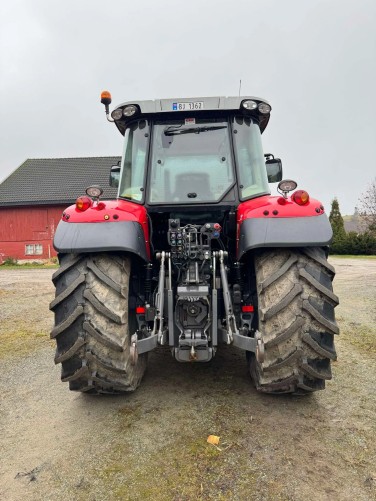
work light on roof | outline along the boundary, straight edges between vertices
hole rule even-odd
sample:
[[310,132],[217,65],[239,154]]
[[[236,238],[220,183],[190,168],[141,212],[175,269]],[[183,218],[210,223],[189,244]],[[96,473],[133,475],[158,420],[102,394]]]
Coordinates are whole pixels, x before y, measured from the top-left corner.
[[258,106],[259,111],[263,114],[267,114],[270,113],[271,109],[271,106],[269,104],[265,103],[260,103]]
[[136,106],[132,105],[129,105],[125,107],[123,111],[123,115],[126,117],[130,117],[134,115],[138,110]]
[[245,109],[249,110],[253,110],[257,108],[257,103],[255,101],[251,100],[247,100],[243,101],[242,105]]
[[111,116],[114,120],[118,120],[122,118],[123,114],[123,110],[118,108],[112,111]]

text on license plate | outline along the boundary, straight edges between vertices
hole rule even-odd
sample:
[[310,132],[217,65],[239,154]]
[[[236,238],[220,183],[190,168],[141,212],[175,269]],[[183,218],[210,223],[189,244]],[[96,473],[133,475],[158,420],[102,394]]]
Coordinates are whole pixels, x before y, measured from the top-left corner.
[[200,110],[204,108],[204,102],[177,102],[172,104],[172,110],[175,111],[189,111]]

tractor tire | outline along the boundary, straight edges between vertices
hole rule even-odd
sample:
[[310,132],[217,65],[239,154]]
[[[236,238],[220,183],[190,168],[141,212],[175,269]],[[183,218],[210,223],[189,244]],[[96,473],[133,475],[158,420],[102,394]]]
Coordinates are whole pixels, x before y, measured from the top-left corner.
[[336,271],[327,261],[325,250],[321,248],[303,248],[301,249],[278,249],[264,251],[255,256],[255,267],[258,301],[258,329],[264,342],[265,356],[264,361],[261,365],[252,354],[249,358],[250,372],[257,389],[262,392],[271,393],[284,393],[305,394],[324,389],[326,380],[332,379],[331,368],[331,361],[337,358],[334,343],[334,335],[339,333],[333,310],[339,301],[332,288],[332,281]]
[[135,317],[128,312],[129,283],[131,262],[129,257],[108,253],[104,254],[59,254],[60,267],[54,274],[52,279],[56,288],[56,296],[49,306],[55,315],[55,325],[51,333],[57,344],[55,363],[62,363],[61,380],[69,383],[70,390],[92,393],[121,393],[135,390],[140,383],[146,367],[146,354],[139,356],[136,365],[131,365],[130,348],[130,327],[135,332]]

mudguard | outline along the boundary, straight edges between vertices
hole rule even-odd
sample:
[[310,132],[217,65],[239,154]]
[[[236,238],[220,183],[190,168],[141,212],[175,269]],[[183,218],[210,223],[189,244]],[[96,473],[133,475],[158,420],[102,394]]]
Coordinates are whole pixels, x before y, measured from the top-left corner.
[[250,201],[240,205],[238,209],[238,259],[240,260],[247,251],[258,248],[269,247],[289,247],[328,246],[332,239],[332,229],[329,221],[320,202],[313,200],[305,206],[299,206],[290,200],[283,200],[277,197],[263,197],[254,201]]
[[265,219],[254,218],[248,219],[243,222],[241,227],[238,251],[238,259],[241,259],[244,253],[252,249],[263,247],[296,247],[319,246],[326,246],[330,244],[332,237],[332,230],[328,219],[325,214],[317,217],[297,218],[287,218]]
[[61,221],[57,228],[54,239],[54,248],[60,253],[82,253],[108,251],[123,251],[134,253],[146,261],[148,261],[144,236],[143,231],[139,223],[131,221],[100,223],[69,223]]
[[78,211],[74,205],[69,207],[63,212],[62,219],[57,227],[54,239],[54,248],[60,253],[83,253],[117,251],[134,253],[144,260],[149,262],[150,256],[149,235],[146,209],[130,202],[118,200],[112,201],[100,202],[83,212]]

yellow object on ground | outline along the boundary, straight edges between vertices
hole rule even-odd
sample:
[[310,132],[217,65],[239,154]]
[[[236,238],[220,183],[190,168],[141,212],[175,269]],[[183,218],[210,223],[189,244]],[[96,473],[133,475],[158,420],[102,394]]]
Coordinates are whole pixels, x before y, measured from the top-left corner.
[[213,435],[209,435],[207,439],[207,442],[214,445],[218,445],[221,437]]

